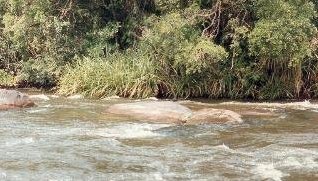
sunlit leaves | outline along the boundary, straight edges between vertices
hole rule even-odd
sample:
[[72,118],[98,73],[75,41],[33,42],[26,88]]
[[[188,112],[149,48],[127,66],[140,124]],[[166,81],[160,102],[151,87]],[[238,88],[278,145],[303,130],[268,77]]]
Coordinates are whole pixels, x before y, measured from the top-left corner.
[[316,31],[316,29],[310,20],[314,17],[314,12],[313,4],[308,1],[294,0],[290,1],[277,0],[265,1],[261,0],[257,2],[259,20],[256,24],[249,38],[251,53],[259,58],[271,60],[286,61],[291,65],[300,63],[305,57],[310,55],[310,47],[309,43]]

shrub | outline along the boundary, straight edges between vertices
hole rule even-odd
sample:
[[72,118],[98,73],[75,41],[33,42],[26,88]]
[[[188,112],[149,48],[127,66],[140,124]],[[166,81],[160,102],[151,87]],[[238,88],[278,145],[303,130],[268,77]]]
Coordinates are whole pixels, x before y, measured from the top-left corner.
[[16,80],[18,85],[23,86],[32,86],[40,88],[50,88],[56,85],[58,81],[58,77],[60,76],[62,70],[62,66],[58,65],[54,59],[47,57],[43,59],[40,58],[36,59],[30,59],[29,61],[22,63],[21,69],[18,74]]
[[310,42],[313,38],[316,32],[316,29],[311,21],[315,15],[314,5],[309,0],[301,1],[268,0],[259,0],[256,4],[259,20],[256,22],[255,27],[252,31],[249,37],[250,49],[251,54],[257,58],[260,64],[271,77],[275,76],[276,78],[281,77],[285,79],[287,75],[291,75],[288,80],[294,82],[294,93],[295,97],[298,97],[303,83],[302,80],[302,73],[301,66],[306,57],[311,56]]
[[200,33],[190,19],[189,21],[186,17],[179,13],[172,13],[161,17],[152,17],[147,20],[149,24],[145,34],[139,45],[139,49],[150,55],[151,61],[155,63],[156,67],[156,73],[162,82],[159,85],[160,94],[165,97],[195,97],[211,95],[211,86],[215,78],[219,72],[218,67],[220,62],[227,58],[227,53],[223,47],[217,45],[212,41],[206,38],[202,37]]
[[0,87],[2,86],[6,87],[7,86],[13,86],[14,84],[14,78],[13,76],[9,74],[5,71],[1,69],[0,70]]

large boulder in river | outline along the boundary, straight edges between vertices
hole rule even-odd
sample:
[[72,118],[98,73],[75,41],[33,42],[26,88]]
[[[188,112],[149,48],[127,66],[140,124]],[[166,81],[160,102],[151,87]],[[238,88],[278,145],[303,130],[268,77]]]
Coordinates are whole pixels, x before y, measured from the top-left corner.
[[197,111],[193,111],[186,107],[175,102],[167,101],[144,101],[140,102],[130,103],[116,104],[111,106],[105,111],[108,113],[130,117],[135,119],[139,119],[159,123],[165,123],[188,124],[218,123],[233,122],[242,122],[240,115],[232,111],[219,109],[204,109]]
[[29,97],[29,96],[18,91],[12,90],[0,89],[0,110],[3,110],[15,108],[20,108],[31,107],[35,105],[35,104]]

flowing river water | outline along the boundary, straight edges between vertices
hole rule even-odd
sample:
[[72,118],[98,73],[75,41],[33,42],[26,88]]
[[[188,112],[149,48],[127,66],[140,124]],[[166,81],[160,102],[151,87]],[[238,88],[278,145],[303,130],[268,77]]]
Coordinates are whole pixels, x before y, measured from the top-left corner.
[[243,116],[244,124],[219,124],[188,126],[181,126],[165,124],[154,124],[140,121],[114,117],[102,113],[109,105],[120,102],[127,101],[118,99],[102,100],[71,99],[47,95],[35,96],[38,107],[20,110],[0,111],[0,180],[16,181],[35,180],[62,181],[71,181],[142,180],[154,181],[159,180],[257,180],[318,180],[318,104],[306,102],[281,104],[221,102],[217,103],[213,102],[201,104],[188,101],[181,102],[195,110],[204,107],[253,110],[262,111],[269,114],[250,116]]

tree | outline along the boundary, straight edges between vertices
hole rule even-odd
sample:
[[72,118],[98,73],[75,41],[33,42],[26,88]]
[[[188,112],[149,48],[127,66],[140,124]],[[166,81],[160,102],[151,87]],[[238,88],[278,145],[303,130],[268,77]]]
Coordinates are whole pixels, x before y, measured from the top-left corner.
[[249,37],[250,49],[251,55],[255,56],[261,66],[265,66],[270,74],[270,76],[277,77],[284,76],[285,73],[285,78],[291,77],[294,79],[295,93],[299,95],[302,85],[301,64],[306,57],[311,55],[310,42],[317,30],[312,22],[312,20],[315,15],[314,4],[308,0],[292,0],[288,1],[280,0],[257,0],[255,4],[258,20]]

